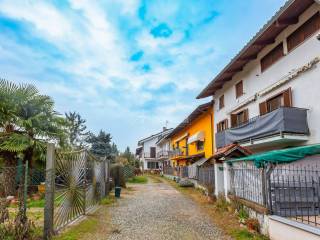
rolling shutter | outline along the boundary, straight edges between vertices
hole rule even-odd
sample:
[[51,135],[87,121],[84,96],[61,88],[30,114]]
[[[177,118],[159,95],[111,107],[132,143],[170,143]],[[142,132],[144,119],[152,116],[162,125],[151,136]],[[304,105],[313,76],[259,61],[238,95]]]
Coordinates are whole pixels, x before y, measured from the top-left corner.
[[246,109],[242,112],[244,112],[244,123],[247,123],[249,120],[249,114],[248,109]]
[[284,107],[292,107],[292,95],[291,88],[287,89],[287,90],[283,92],[283,95]]
[[237,125],[237,115],[235,114],[231,114],[231,127],[236,127]]
[[263,102],[259,104],[260,114],[261,115],[263,115],[267,113],[267,103],[265,102]]

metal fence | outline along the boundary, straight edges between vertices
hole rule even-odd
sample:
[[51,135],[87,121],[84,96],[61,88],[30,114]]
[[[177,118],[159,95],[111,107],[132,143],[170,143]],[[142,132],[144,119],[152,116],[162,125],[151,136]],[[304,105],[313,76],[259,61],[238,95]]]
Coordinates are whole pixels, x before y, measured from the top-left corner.
[[205,186],[210,187],[214,187],[215,183],[214,165],[210,167],[199,167],[198,170],[197,178],[199,183]]
[[266,193],[267,192],[263,191],[265,180],[263,179],[265,176],[264,169],[260,169],[255,167],[252,162],[242,162],[238,163],[234,163],[230,170],[231,182],[231,193],[236,196],[245,199],[262,205],[266,205]]
[[174,171],[175,172],[173,167],[169,166],[164,166],[163,169],[163,174],[168,175],[174,175]]
[[309,165],[304,162],[297,162],[289,164],[273,165],[267,165],[263,168],[256,168],[252,162],[246,162],[234,163],[230,169],[231,183],[231,193],[235,196],[258,204],[268,209],[270,213],[276,215],[288,218],[319,227],[320,225],[320,170],[318,164],[313,164]]
[[270,175],[269,182],[270,210],[273,214],[294,219],[301,222],[320,227],[320,171],[318,165],[306,165],[302,166],[296,165],[283,165],[281,166],[276,166]]
[[135,167],[130,165],[125,165],[123,168],[123,170],[124,176],[126,180],[135,176]]
[[99,203],[101,199],[106,196],[108,188],[109,170],[108,171],[109,166],[106,160],[98,158],[94,156],[85,150],[74,152],[63,153],[54,150],[54,146],[50,144],[48,146],[47,158],[46,181],[46,199],[45,208],[44,231],[44,235],[45,239],[49,239],[54,234],[70,223],[94,209]]

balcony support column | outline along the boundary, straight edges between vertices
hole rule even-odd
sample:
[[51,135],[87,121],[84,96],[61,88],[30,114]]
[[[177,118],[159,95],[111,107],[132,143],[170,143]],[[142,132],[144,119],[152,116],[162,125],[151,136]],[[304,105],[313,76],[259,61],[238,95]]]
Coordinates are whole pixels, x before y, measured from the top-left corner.
[[225,197],[229,202],[228,194],[231,190],[231,183],[230,172],[230,168],[229,163],[228,165],[225,161],[223,164],[224,186],[224,193]]
[[217,163],[217,161],[214,165],[215,181],[215,196],[224,195],[224,173],[223,164],[221,163]]

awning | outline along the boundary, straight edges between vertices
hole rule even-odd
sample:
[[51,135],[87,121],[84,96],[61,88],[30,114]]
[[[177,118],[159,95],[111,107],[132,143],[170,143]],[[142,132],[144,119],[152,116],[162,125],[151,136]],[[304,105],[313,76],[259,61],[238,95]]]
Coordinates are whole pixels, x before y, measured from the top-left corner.
[[202,131],[198,131],[197,133],[188,138],[188,142],[186,143],[190,144],[197,141],[204,141],[204,132]]
[[232,159],[228,161],[227,162],[231,164],[234,162],[245,161],[253,161],[255,165],[259,168],[264,166],[263,165],[266,163],[288,163],[302,159],[308,156],[319,154],[320,154],[320,144],[316,144],[318,145],[311,145],[299,147],[290,148],[279,150],[275,150],[262,153],[248,156],[248,157]]
[[201,158],[201,159],[190,165],[191,166],[202,166],[204,163],[208,161],[208,159],[206,158]]
[[188,136],[188,133],[186,133],[184,134],[175,140],[175,142],[178,142],[182,140]]

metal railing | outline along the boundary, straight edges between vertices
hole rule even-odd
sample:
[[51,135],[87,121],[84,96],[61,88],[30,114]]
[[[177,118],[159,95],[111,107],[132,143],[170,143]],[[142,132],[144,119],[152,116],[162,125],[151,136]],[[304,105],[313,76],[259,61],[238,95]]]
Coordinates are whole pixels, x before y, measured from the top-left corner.
[[268,164],[261,168],[256,168],[252,162],[246,162],[234,163],[230,169],[231,183],[231,194],[235,196],[252,202],[260,205],[269,210],[270,214],[277,215],[308,224],[319,227],[320,225],[320,170],[317,163],[309,164],[302,160],[294,163],[277,165]]
[[150,158],[155,159],[156,157],[156,153],[144,152],[144,157],[146,158]]
[[170,155],[168,156],[173,157],[186,156],[186,150],[177,149],[173,149],[175,150],[170,151]]
[[157,152],[157,158],[169,158],[169,157],[171,153],[171,151],[167,150],[161,150]]
[[270,177],[269,182],[270,210],[273,214],[294,219],[297,221],[320,227],[320,170],[318,165],[305,165],[303,166],[291,165],[276,166]]
[[215,183],[215,181],[214,166],[210,167],[199,167],[198,170],[197,178],[199,183],[207,187],[214,187]]

